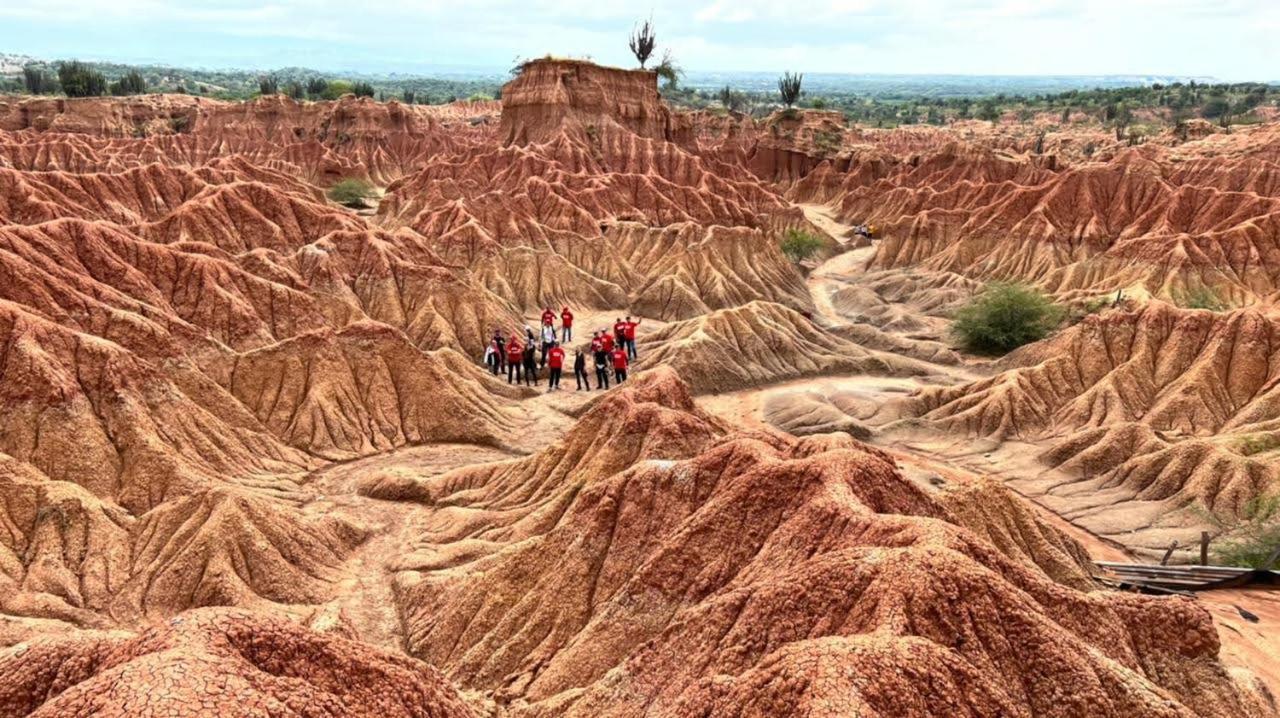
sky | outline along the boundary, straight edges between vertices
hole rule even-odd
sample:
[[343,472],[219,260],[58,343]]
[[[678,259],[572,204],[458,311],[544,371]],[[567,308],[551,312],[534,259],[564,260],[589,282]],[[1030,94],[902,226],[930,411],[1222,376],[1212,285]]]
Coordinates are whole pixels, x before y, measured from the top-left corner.
[[1076,75],[1110,74],[1210,76],[1231,81],[1280,79],[1280,0],[789,0],[654,0],[648,4],[610,0],[417,0],[382,2],[318,0],[109,0],[0,0],[0,51],[40,57],[163,63],[181,66],[264,69],[298,65],[328,71],[415,72],[444,67],[507,69],[515,59],[555,55],[588,58],[606,64],[633,66],[625,41],[636,20],[653,16],[660,50],[670,48],[680,65],[691,71],[779,71],[870,73]]

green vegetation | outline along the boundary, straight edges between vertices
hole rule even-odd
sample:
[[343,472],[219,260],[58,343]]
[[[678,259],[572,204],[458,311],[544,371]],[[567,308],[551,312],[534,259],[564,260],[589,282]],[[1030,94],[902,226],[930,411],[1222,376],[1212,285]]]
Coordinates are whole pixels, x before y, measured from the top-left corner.
[[952,330],[968,349],[981,353],[1002,354],[1021,346],[1044,338],[1063,320],[1063,309],[1040,291],[1017,283],[995,282],[988,285],[977,295],[955,313]]
[[23,85],[27,93],[34,95],[51,94],[59,90],[57,81],[50,72],[31,66],[25,66],[23,70]]
[[320,99],[327,100],[336,100],[346,94],[354,93],[354,84],[343,80],[328,81],[325,88],[321,94]]
[[[310,69],[289,67],[267,71],[191,69],[159,65],[133,65],[98,62],[78,62],[79,69],[99,73],[105,82],[85,89],[80,81],[75,86],[76,96],[106,95],[110,93],[113,85],[133,71],[143,79],[144,91],[188,93],[226,100],[244,100],[263,94],[259,79],[269,77],[275,80],[275,90],[294,96],[297,92],[291,83],[299,83],[306,89],[305,98],[313,100],[323,100],[329,82],[341,79]],[[491,98],[505,79],[498,71],[464,78],[405,75],[354,75],[345,79],[348,88],[360,81],[373,85],[376,93],[385,93],[387,97],[401,97],[406,91],[414,94],[416,104],[440,104],[450,97],[463,97],[480,94]],[[53,62],[7,55],[11,71],[0,75],[0,93],[54,94],[63,91],[57,78],[60,66],[71,62]],[[39,92],[34,92],[27,82],[34,82]]]
[[361,81],[357,81],[351,85],[351,92],[357,97],[373,97],[375,94],[375,90],[371,83]]
[[1266,568],[1265,564],[1276,549],[1280,547],[1280,494],[1258,496],[1245,504],[1237,517],[1219,514],[1200,508],[1197,512],[1217,528],[1221,538],[1211,545],[1214,561],[1219,565],[1255,568]]
[[[918,90],[925,80],[881,87],[870,80],[854,79],[845,84],[858,90],[845,90],[830,80],[819,79],[817,88],[809,85],[795,105],[802,107],[841,110],[848,122],[884,128],[919,124],[944,125],[957,121],[977,119],[993,122],[1010,115],[1028,123],[1043,115],[1060,126],[1089,119],[1118,128],[1121,139],[1132,137],[1134,141],[1200,116],[1225,126],[1259,122],[1258,108],[1280,106],[1280,86],[1260,83],[1204,84],[1193,81],[1141,86],[1099,88],[1037,94],[1010,92],[1009,88],[1037,85],[1029,81],[980,78],[939,84],[925,92]],[[707,108],[721,102],[724,85],[698,86],[696,76],[692,85],[664,89],[664,97],[673,104],[690,109]],[[730,91],[741,94],[741,107],[755,116],[769,115],[778,105],[778,94],[764,88],[764,78],[750,78],[754,89],[730,86]]]
[[783,104],[789,109],[793,107],[800,97],[803,78],[803,74],[793,74],[788,70],[778,81],[778,88],[780,97]]
[[1178,306],[1193,309],[1202,309],[1216,312],[1225,311],[1230,308],[1228,303],[1222,300],[1216,292],[1207,286],[1200,286],[1174,296],[1175,302]]
[[279,83],[278,79],[271,75],[267,75],[260,78],[258,82],[259,92],[262,96],[272,96],[278,94],[279,90]]
[[322,99],[328,87],[328,83],[324,78],[314,77],[307,80],[306,87],[307,97],[313,100]]
[[103,74],[93,69],[86,64],[78,61],[61,63],[58,67],[58,78],[63,91],[68,97],[81,97],[100,96],[106,94],[107,88],[107,83]]
[[147,90],[145,81],[141,74],[136,71],[129,71],[118,80],[110,84],[110,94],[117,96],[144,94]]
[[340,181],[328,190],[328,197],[333,201],[353,209],[363,209],[368,207],[367,200],[377,196],[374,188],[365,181],[353,178],[349,178]]
[[781,251],[792,261],[797,263],[810,258],[823,248],[824,244],[823,240],[814,234],[795,228],[787,229],[780,243]]
[[720,90],[717,98],[725,109],[735,112],[741,111],[746,104],[746,96],[742,93],[734,90],[727,84]]
[[660,62],[653,70],[655,74],[665,82],[664,89],[671,91],[677,89],[681,78],[684,74],[683,70],[676,62],[670,51],[666,49]]
[[629,48],[640,64],[640,68],[644,69],[647,61],[651,56],[656,47],[656,35],[651,20],[647,20],[634,29],[629,39]]
[[284,90],[285,94],[292,99],[297,100],[305,99],[306,93],[304,86],[299,82],[295,80],[287,83]]
[[1280,434],[1256,434],[1247,437],[1242,440],[1238,449],[1241,454],[1245,456],[1250,456],[1271,451],[1280,448]]

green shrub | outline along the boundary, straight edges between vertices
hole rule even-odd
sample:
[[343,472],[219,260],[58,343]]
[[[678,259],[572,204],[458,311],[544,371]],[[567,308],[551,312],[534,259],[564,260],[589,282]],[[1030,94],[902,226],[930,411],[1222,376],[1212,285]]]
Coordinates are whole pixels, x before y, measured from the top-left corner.
[[794,228],[786,230],[780,244],[781,251],[793,262],[798,262],[808,259],[817,253],[824,245],[822,239],[812,233]]
[[360,81],[353,84],[350,91],[358,97],[373,97],[375,94],[375,89],[369,82]]
[[117,81],[110,84],[110,91],[113,96],[121,96],[142,94],[146,92],[146,84],[144,79],[140,73],[135,70],[131,70],[124,75]]
[[1202,309],[1217,312],[1228,310],[1229,305],[1221,299],[1215,291],[1208,287],[1201,286],[1174,296],[1175,303],[1183,307],[1193,309]]
[[293,100],[302,100],[306,95],[305,89],[301,82],[295,81],[290,81],[285,86],[284,93]]
[[684,75],[684,71],[675,61],[670,49],[664,51],[660,63],[653,68],[653,72],[664,81],[664,86],[666,90],[673,91],[677,89],[681,79]]
[[323,98],[329,84],[324,78],[313,78],[307,81],[306,89],[308,98],[315,100]]
[[102,74],[94,70],[86,64],[78,61],[60,63],[58,69],[59,81],[65,94],[69,97],[80,97],[101,96],[107,93],[107,82]]
[[952,330],[969,350],[985,353],[1005,353],[1023,345],[1044,338],[1059,324],[1064,315],[1062,308],[1036,289],[1015,283],[996,282],[987,285],[981,292],[955,313]]
[[1244,438],[1239,445],[1239,451],[1242,455],[1247,456],[1263,453],[1280,448],[1280,434],[1256,434]]
[[57,83],[51,74],[41,69],[31,66],[25,66],[23,69],[23,75],[24,87],[28,93],[34,95],[49,94],[55,92],[57,88]]
[[348,82],[339,80],[328,82],[320,97],[326,100],[336,100],[346,94],[353,92],[353,85]]
[[336,183],[328,192],[328,197],[335,202],[354,209],[368,208],[367,200],[376,196],[373,187],[365,181],[353,178],[348,178]]
[[262,96],[272,96],[278,94],[279,90],[279,83],[276,77],[268,75],[259,78],[259,91]]
[[1273,552],[1280,547],[1280,494],[1260,496],[1246,502],[1238,516],[1226,516],[1201,509],[1199,513],[1218,528],[1221,539],[1212,544],[1213,561],[1219,565],[1255,568],[1265,568],[1264,564]]

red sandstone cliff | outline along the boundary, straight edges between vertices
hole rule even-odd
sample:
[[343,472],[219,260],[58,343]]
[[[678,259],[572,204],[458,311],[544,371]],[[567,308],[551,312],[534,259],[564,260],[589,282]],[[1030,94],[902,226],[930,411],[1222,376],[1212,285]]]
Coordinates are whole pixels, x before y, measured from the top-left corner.
[[686,139],[688,124],[680,122],[662,103],[657,90],[657,75],[648,71],[605,67],[578,60],[538,59],[525,64],[519,76],[503,87],[501,133],[505,143],[521,145],[544,142],[553,138],[562,128],[594,135],[604,125],[615,124],[645,138],[672,141]]

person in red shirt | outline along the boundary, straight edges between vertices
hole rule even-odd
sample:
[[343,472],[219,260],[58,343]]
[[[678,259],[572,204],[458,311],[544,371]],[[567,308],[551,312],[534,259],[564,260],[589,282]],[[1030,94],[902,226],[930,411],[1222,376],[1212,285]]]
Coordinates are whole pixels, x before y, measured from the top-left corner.
[[612,358],[616,383],[620,385],[627,379],[628,356],[626,349],[620,346],[612,351]]
[[545,326],[550,326],[554,324],[555,315],[550,307],[546,307],[541,317],[541,323]]
[[637,358],[636,339],[636,330],[639,320],[634,321],[628,315],[623,323],[623,335],[625,339],[623,343],[628,352],[630,360],[634,360]]
[[558,390],[560,381],[565,354],[564,349],[557,343],[553,342],[547,354],[547,364],[549,368],[549,392]]
[[566,305],[561,312],[562,328],[561,344],[566,344],[572,340],[572,328],[574,315]]
[[514,380],[516,384],[521,383],[522,379],[523,348],[514,334],[506,347],[507,371],[507,377],[509,385]]
[[613,327],[613,334],[619,345],[625,345],[625,324],[621,318],[616,318]]
[[612,352],[615,344],[615,337],[607,331],[603,331],[601,334],[602,347],[603,351],[607,353]]

